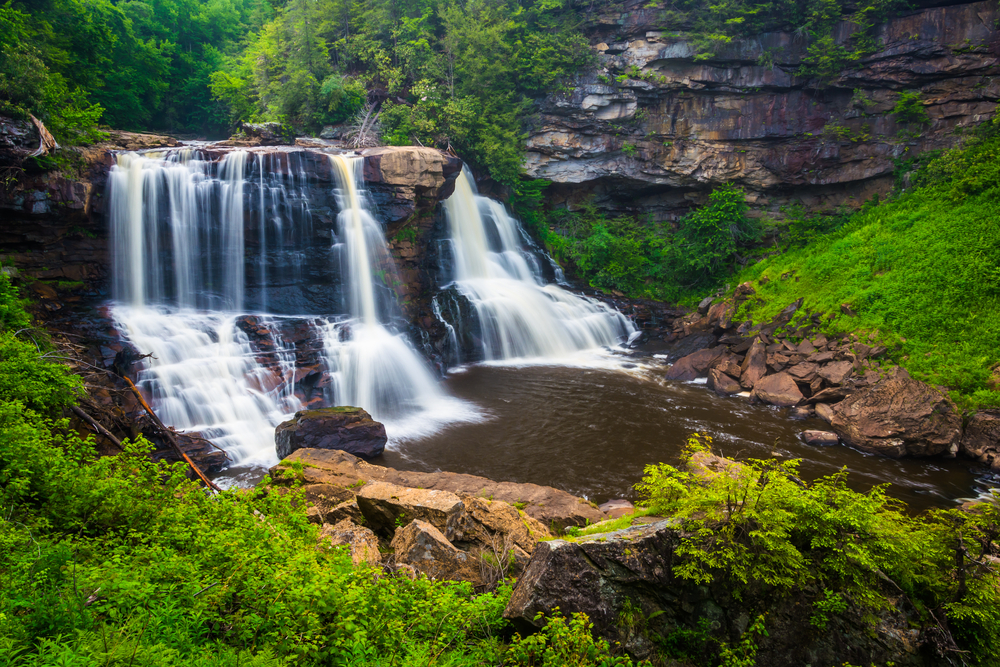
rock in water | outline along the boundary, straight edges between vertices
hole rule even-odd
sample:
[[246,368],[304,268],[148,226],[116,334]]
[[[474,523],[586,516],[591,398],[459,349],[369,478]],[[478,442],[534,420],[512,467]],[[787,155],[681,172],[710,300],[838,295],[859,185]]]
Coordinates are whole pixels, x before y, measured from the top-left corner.
[[803,441],[812,446],[833,446],[839,444],[839,439],[836,433],[826,431],[808,430],[801,433]]
[[752,398],[774,405],[785,407],[795,406],[803,401],[803,397],[796,383],[788,373],[784,372],[764,377],[756,382],[752,393]]
[[943,454],[952,455],[957,453],[962,433],[962,420],[947,395],[931,386],[913,379],[902,369],[896,367],[889,377],[868,388],[853,393],[833,408],[831,426],[848,445],[896,458],[903,456],[931,456]]
[[324,449],[345,451],[354,455],[369,458],[381,455],[388,440],[384,425],[375,421],[365,410],[356,407],[343,406],[337,407],[298,411],[293,418],[278,425],[275,434],[276,450],[279,458],[285,458],[296,450],[304,448]]

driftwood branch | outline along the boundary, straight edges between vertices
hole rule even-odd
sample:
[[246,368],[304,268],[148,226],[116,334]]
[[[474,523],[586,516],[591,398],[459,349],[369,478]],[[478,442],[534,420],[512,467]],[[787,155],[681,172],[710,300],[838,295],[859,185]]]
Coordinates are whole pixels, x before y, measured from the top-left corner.
[[109,440],[120,450],[124,450],[122,443],[109,431],[80,408],[77,406],[72,406],[71,409],[74,413],[90,425],[95,431]]
[[190,467],[206,486],[220,493],[221,489],[208,478],[204,473],[181,448],[171,431],[165,427],[161,420],[157,417],[145,400],[131,379],[123,377],[142,406],[165,435],[168,441],[177,453],[187,462]]

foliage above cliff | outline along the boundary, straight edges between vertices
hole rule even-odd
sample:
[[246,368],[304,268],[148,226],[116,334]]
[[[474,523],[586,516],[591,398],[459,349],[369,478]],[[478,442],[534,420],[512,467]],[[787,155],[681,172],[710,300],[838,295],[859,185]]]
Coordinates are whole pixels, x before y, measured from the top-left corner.
[[[965,145],[930,160],[910,178],[913,187],[891,200],[870,203],[836,232],[815,237],[808,245],[771,258],[746,270],[735,281],[767,279],[757,290],[760,300],[747,306],[746,315],[764,322],[797,298],[804,297],[804,310],[826,314],[825,326],[830,332],[875,331],[892,347],[892,359],[923,380],[951,388],[957,398],[971,405],[1000,405],[1000,329],[995,325],[1000,319],[1000,199],[1000,126],[994,121]],[[842,303],[857,316],[842,314]]]

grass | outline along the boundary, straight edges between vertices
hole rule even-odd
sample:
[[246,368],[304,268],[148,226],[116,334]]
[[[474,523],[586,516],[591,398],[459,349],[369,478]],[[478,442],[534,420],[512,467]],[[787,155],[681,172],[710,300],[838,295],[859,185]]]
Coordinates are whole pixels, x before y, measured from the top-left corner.
[[[922,185],[887,201],[870,203],[837,231],[817,239],[803,247],[767,259],[739,273],[733,284],[753,280],[758,297],[744,306],[739,314],[765,323],[798,298],[804,298],[803,311],[822,314],[822,330],[836,334],[855,332],[875,333],[875,338],[889,347],[891,359],[919,379],[948,388],[959,405],[972,408],[1000,405],[1000,392],[989,387],[993,367],[1000,362],[1000,188],[997,181],[982,176],[995,173],[1000,163],[1000,137],[995,132],[933,160],[917,176]],[[854,318],[841,313],[842,303],[858,314]]]

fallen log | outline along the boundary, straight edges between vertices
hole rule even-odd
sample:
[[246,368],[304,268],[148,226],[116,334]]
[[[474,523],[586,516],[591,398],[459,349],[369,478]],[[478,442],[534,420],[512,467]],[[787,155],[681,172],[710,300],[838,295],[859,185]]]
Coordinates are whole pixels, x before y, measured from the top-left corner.
[[74,413],[90,425],[95,431],[109,440],[120,450],[124,450],[122,443],[109,431],[80,408],[77,406],[72,406],[71,409]]
[[168,441],[174,449],[188,464],[195,473],[208,487],[217,492],[221,492],[221,489],[209,479],[182,449],[177,442],[173,434],[154,413],[132,381],[127,377],[123,377],[142,406],[165,435]]

